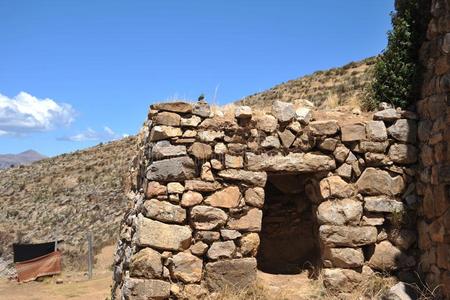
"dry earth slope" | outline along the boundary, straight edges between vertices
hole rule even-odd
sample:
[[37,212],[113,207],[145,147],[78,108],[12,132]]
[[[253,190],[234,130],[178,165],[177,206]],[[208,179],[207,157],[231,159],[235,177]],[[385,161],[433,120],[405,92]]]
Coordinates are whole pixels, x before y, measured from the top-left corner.
[[11,241],[46,241],[52,239],[62,239],[66,240],[65,253],[65,262],[74,265],[83,255],[87,249],[86,242],[86,235],[88,231],[92,231],[94,235],[94,244],[97,249],[108,243],[112,242],[118,234],[118,226],[127,205],[127,199],[123,189],[130,161],[134,155],[136,137],[129,137],[121,140],[99,145],[91,148],[42,160],[27,166],[21,166],[0,171],[0,263],[0,271],[11,259]]
[[294,103],[298,101],[305,100],[313,102],[316,107],[333,108],[337,106],[348,105],[354,106],[359,104],[360,99],[364,96],[365,90],[372,79],[372,75],[371,71],[376,60],[375,56],[358,62],[352,62],[340,68],[335,68],[324,71],[318,71],[312,74],[282,83],[265,91],[251,95],[237,101],[238,105],[245,105],[263,107],[270,107],[273,101],[278,100]]

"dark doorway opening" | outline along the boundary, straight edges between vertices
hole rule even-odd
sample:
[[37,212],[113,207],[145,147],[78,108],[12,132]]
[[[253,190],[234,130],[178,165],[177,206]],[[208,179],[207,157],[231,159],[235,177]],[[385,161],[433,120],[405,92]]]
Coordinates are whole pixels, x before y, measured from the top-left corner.
[[308,179],[308,175],[301,174],[293,175],[289,174],[285,175],[280,175],[269,175],[265,189],[265,202],[263,210],[263,214],[262,229],[260,233],[260,239],[261,241],[257,259],[258,263],[258,269],[266,273],[279,274],[296,274],[300,273],[305,269],[309,270],[317,268],[320,258],[320,246],[318,236],[317,224],[315,214],[315,208],[312,203],[308,198],[305,191],[305,183]]

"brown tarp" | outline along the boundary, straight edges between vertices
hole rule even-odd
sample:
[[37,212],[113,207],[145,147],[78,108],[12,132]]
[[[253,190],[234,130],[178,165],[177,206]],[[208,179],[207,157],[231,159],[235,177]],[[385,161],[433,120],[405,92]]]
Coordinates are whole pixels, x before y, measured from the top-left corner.
[[25,282],[34,280],[38,277],[43,276],[57,274],[61,272],[61,251],[55,251],[51,253],[29,260],[21,262],[15,263],[19,283],[20,282]]

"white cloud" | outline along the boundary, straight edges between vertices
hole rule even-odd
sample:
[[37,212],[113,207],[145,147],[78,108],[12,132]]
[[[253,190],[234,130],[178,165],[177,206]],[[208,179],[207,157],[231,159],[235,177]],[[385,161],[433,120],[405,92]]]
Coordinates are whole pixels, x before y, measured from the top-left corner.
[[73,122],[74,118],[75,112],[71,105],[64,103],[58,103],[51,99],[47,98],[43,99],[39,99],[25,92],[21,92],[13,98],[0,94],[0,135],[23,135],[34,132],[48,131],[53,129],[58,126],[64,125],[68,125]]
[[103,131],[96,131],[90,128],[89,128],[83,132],[71,136],[67,136],[59,138],[58,139],[58,140],[67,141],[77,142],[94,141],[106,141],[117,140],[123,137],[125,137],[125,134],[119,134],[113,131],[110,127],[106,126],[104,126]]

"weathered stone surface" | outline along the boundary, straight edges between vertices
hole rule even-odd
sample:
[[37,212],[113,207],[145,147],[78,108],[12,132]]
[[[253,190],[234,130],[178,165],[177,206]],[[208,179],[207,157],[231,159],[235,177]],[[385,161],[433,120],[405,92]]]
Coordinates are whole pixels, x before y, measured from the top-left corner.
[[199,204],[203,201],[203,197],[200,193],[192,191],[188,191],[184,193],[181,200],[181,206],[186,207],[190,207]]
[[220,233],[216,231],[196,231],[194,235],[195,240],[200,240],[208,244],[212,244],[211,243],[220,239]]
[[141,277],[149,279],[154,278],[160,278],[162,275],[163,267],[160,253],[150,248],[144,248],[135,254],[131,257],[130,266],[130,275],[134,277]]
[[289,129],[285,129],[284,131],[278,131],[278,135],[284,148],[289,148],[292,144],[294,141],[296,137],[295,136]]
[[402,142],[414,143],[416,142],[417,130],[417,124],[416,122],[412,120],[400,119],[395,122],[394,125],[390,126],[387,130],[390,136],[391,136],[395,139]]
[[252,111],[251,107],[247,106],[238,106],[235,111],[235,117],[239,119],[248,119],[252,117]]
[[212,148],[210,145],[198,142],[194,142],[189,149],[189,153],[198,159],[201,160],[209,159],[211,157],[212,153]]
[[172,182],[167,184],[167,192],[170,194],[180,194],[184,192],[184,186],[181,184],[177,182]]
[[325,199],[332,198],[347,198],[352,196],[355,191],[353,185],[347,183],[338,176],[331,176],[325,178],[321,180],[319,185],[320,189],[321,196]]
[[367,138],[369,141],[380,142],[387,140],[387,131],[385,125],[383,121],[371,121],[366,124],[366,134]]
[[322,241],[327,245],[331,247],[354,247],[366,245],[371,244],[376,242],[377,238],[377,231],[376,227],[368,226],[355,227],[351,226],[343,226],[325,225],[321,225],[319,229],[319,234]]
[[324,259],[330,261],[332,267],[343,268],[352,268],[361,267],[364,263],[364,256],[361,248],[326,248],[324,252]]
[[200,258],[186,252],[180,252],[172,257],[170,267],[172,277],[185,283],[193,283],[200,282],[202,276],[203,262]]
[[199,139],[203,142],[212,142],[216,140],[221,139],[224,137],[224,132],[222,131],[205,130],[203,131],[199,131],[198,134]]
[[190,213],[191,219],[192,224],[195,229],[200,230],[210,230],[215,229],[224,225],[228,217],[226,213],[221,209],[208,206],[196,206],[192,208]]
[[162,126],[158,125],[153,127],[150,134],[150,141],[156,141],[163,140],[174,137],[178,137],[182,136],[182,131],[180,128],[176,127],[166,126]]
[[275,148],[277,149],[281,147],[280,142],[278,138],[279,137],[273,136],[267,136],[261,143],[261,147],[266,148]]
[[208,245],[205,243],[201,241],[199,241],[197,242],[188,249],[190,250],[192,254],[199,256],[201,256],[205,254],[208,248]]
[[325,268],[323,271],[323,282],[326,288],[333,291],[346,292],[351,292],[356,287],[360,284],[363,278],[362,274],[350,269],[332,269]]
[[235,180],[255,185],[260,187],[264,187],[267,179],[267,174],[264,172],[255,172],[242,170],[232,169],[227,169],[229,170],[224,170],[219,172],[218,175],[223,178],[233,180]]
[[210,196],[206,198],[205,202],[210,205],[216,207],[226,208],[230,208],[237,207],[239,204],[241,198],[241,194],[238,187],[234,186],[232,186],[216,192]]
[[418,154],[417,153],[417,148],[411,145],[405,144],[394,144],[389,148],[389,152],[388,155],[391,160],[396,163],[401,164],[411,164],[416,162]]
[[382,153],[373,153],[367,152],[369,153],[365,153],[364,157],[366,165],[367,166],[376,166],[374,167],[383,166],[392,165],[392,161],[390,160],[388,156]]
[[209,117],[211,115],[211,111],[209,103],[208,105],[205,101],[198,101],[194,106],[192,112],[195,115],[205,118]]
[[401,229],[399,230],[391,230],[388,235],[388,239],[396,246],[402,250],[406,250],[408,249],[416,242],[417,236],[416,232],[412,230],[405,229]]
[[152,279],[146,279],[126,278],[124,284],[122,288],[122,292],[124,299],[137,300],[146,300],[150,299],[161,300],[168,299],[170,295],[170,283],[162,280]]
[[136,243],[140,246],[149,246],[157,249],[181,251],[188,249],[191,243],[191,231],[189,226],[171,225],[152,220],[141,216],[142,217],[138,217],[135,236],[136,238]]
[[343,142],[347,142],[363,140],[366,138],[366,132],[365,125],[362,123],[355,123],[351,124],[341,125],[341,139]]
[[194,115],[189,118],[181,118],[180,125],[183,127],[196,127],[200,124],[201,120],[201,118],[197,116]]
[[170,112],[159,112],[154,119],[154,124],[157,125],[177,126],[180,126],[181,117],[178,114]]
[[333,135],[337,133],[339,129],[338,122],[335,120],[326,120],[324,121],[316,121],[310,122],[308,126],[313,134],[316,135]]
[[391,271],[400,268],[408,266],[414,265],[414,259],[408,257],[400,250],[394,246],[388,241],[383,241],[378,244],[376,244],[374,253],[369,261],[369,266],[374,269],[382,271]]
[[239,242],[240,250],[243,255],[250,255],[254,257],[256,257],[259,245],[260,245],[260,239],[259,234],[255,233],[250,233],[245,235],[239,240]]
[[212,172],[212,168],[210,162],[207,162],[203,164],[201,168],[201,176],[200,176],[203,181],[214,182],[215,179],[213,174]]
[[209,249],[207,253],[208,258],[212,260],[216,260],[220,258],[231,258],[236,249],[236,247],[233,241],[229,240],[230,241],[220,242],[214,242]]
[[326,155],[310,153],[290,153],[285,156],[280,155],[272,156],[265,154],[258,155],[251,153],[247,153],[247,166],[249,170],[256,171],[268,171],[275,172],[279,171],[290,172],[312,172],[332,170],[336,167],[335,160],[331,157]]
[[262,211],[256,208],[251,208],[245,213],[239,216],[232,217],[228,222],[227,226],[229,229],[233,229],[241,231],[258,232],[261,230],[262,218]]
[[160,103],[151,105],[151,108],[155,110],[167,111],[171,112],[182,113],[188,113],[192,112],[192,105],[188,103],[182,102],[173,102],[171,103]]
[[338,140],[333,138],[325,138],[318,146],[321,150],[330,151],[334,151],[336,148]]
[[208,263],[205,267],[206,272],[205,275],[205,279],[206,283],[211,290],[218,290],[226,287],[226,286],[238,289],[243,289],[255,283],[256,281],[256,268],[257,264],[255,258],[244,258],[240,259],[224,260],[221,261]]
[[170,144],[170,142],[166,141],[158,141],[152,148],[152,157],[156,159],[160,159],[170,157],[183,156],[187,154],[186,149],[186,147],[182,145],[175,146]]
[[166,195],[167,193],[167,189],[165,185],[159,184],[161,183],[154,181],[148,182],[145,194],[146,198],[149,198],[162,195]]
[[368,215],[367,217],[366,215],[362,217],[362,220],[361,225],[366,226],[378,226],[383,224],[385,220],[384,217],[380,216]]
[[388,141],[382,142],[362,141],[361,140],[359,146],[360,152],[369,152],[380,153],[384,153],[389,145],[389,143]]
[[388,197],[386,196],[370,196],[368,197],[364,197],[364,208],[366,211],[373,212],[387,212],[385,213],[403,212],[404,210],[404,206],[402,202]]
[[244,167],[243,166],[243,157],[241,156],[235,156],[227,154],[225,156],[225,164],[226,168],[232,168],[236,169]]
[[276,129],[278,125],[277,119],[274,117],[270,115],[265,115],[258,117],[256,121],[256,128],[263,131],[268,132],[274,132]]
[[154,181],[164,182],[177,181],[183,181],[187,179],[191,179],[195,177],[195,167],[194,163],[192,159],[188,157],[175,157],[177,158],[166,159],[158,161],[155,161],[148,167],[146,175],[147,179]]
[[297,121],[304,125],[308,125],[312,117],[312,114],[310,109],[306,107],[302,107],[298,109],[295,111]]
[[221,235],[224,240],[233,240],[238,238],[241,237],[241,233],[239,231],[235,230],[225,229],[221,229],[220,232]]
[[346,147],[344,145],[340,145],[336,147],[333,153],[334,156],[337,161],[342,163],[343,162],[346,160],[349,154],[350,150]]
[[295,111],[293,105],[290,103],[279,101],[278,100],[273,102],[272,107],[272,114],[277,118],[279,122],[287,122],[291,120],[295,117]]
[[402,116],[393,108],[387,108],[389,109],[382,110],[375,113],[373,117],[375,119],[373,120],[390,121],[394,121],[400,118]]
[[256,207],[261,208],[263,207],[265,198],[265,193],[263,188],[257,187],[255,188],[250,188],[245,191],[245,203],[248,205]]
[[390,195],[396,195],[400,193],[404,190],[405,184],[403,178],[400,176],[391,177],[387,171],[380,170],[369,167],[371,168],[366,168],[356,183],[359,192],[364,194],[371,195],[379,195],[383,194]]
[[190,190],[202,192],[212,192],[217,190],[221,188],[222,187],[220,183],[218,182],[206,182],[199,180],[189,180],[185,181],[185,188],[186,190]]
[[334,200],[322,202],[319,206],[317,210],[317,216],[319,223],[324,224],[338,225],[353,224],[358,224],[361,218],[363,209],[362,207],[362,203],[359,201],[351,199],[343,199],[341,200]]
[[198,299],[204,299],[208,296],[209,292],[204,286],[196,284],[187,284],[186,286],[185,284],[182,294],[183,299],[187,299],[191,300]]
[[336,173],[341,177],[346,179],[350,179],[352,174],[352,165],[351,165],[347,163],[343,163],[340,167],[336,169]]
[[218,154],[224,154],[228,152],[228,150],[227,146],[223,143],[217,143],[214,147],[214,152]]
[[169,202],[156,200],[157,199],[152,199],[144,202],[144,215],[149,218],[168,223],[178,223],[180,224],[184,222],[186,218],[186,210],[177,205],[170,204]]

